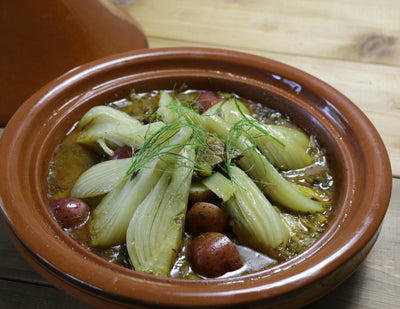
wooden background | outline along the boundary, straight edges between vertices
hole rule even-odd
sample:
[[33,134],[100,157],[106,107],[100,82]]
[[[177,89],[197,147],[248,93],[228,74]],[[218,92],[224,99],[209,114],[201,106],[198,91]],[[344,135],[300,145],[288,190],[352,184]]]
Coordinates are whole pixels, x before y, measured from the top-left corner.
[[[311,309],[324,308],[376,308],[383,309],[398,308],[400,301],[400,251],[399,247],[400,235],[399,223],[400,217],[400,20],[400,0],[300,0],[282,1],[246,0],[101,0],[107,1],[125,11],[139,22],[148,38],[150,48],[182,46],[199,46],[232,49],[268,57],[299,68],[327,82],[347,96],[366,113],[381,135],[389,153],[392,165],[393,181],[392,199],[380,235],[374,248],[353,276],[332,292],[307,308]],[[38,276],[22,259],[14,248],[0,224],[0,308],[88,308],[60,292]]]

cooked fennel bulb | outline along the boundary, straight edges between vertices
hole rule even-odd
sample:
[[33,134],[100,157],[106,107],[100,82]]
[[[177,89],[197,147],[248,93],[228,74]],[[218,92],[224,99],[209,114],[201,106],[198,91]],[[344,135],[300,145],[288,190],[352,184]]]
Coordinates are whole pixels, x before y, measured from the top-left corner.
[[134,177],[128,176],[119,184],[105,196],[93,212],[92,219],[89,224],[92,245],[99,246],[114,245],[123,243],[126,238],[126,230],[133,215],[139,204],[143,201],[162,175],[162,171],[168,166],[170,160],[177,158],[172,154],[180,152],[182,148],[188,141],[192,133],[192,129],[185,127],[181,127],[176,130],[165,132],[166,136],[162,139],[166,144],[164,147],[170,146],[164,156],[173,155],[166,160],[159,156],[148,162],[144,162],[145,166],[137,171],[137,175]]
[[256,147],[253,143],[243,135],[237,136],[233,139],[230,133],[231,126],[219,116],[214,115],[205,118],[203,122],[206,129],[217,134],[222,139],[227,143],[235,143],[231,146],[240,150],[244,156],[237,162],[240,166],[251,178],[255,180],[262,191],[276,202],[286,207],[297,211],[308,212],[319,212],[324,210],[323,206],[320,202],[307,198],[297,190],[285,179],[281,175],[268,160]]
[[206,177],[202,180],[202,184],[204,185],[215,194],[224,201],[226,201],[230,199],[233,195],[235,191],[234,187],[229,179],[227,178],[219,172],[215,172],[210,176]]
[[286,244],[290,235],[288,229],[277,212],[261,191],[242,169],[232,165],[231,169],[232,183],[235,189],[234,197],[223,204],[223,208],[231,219],[231,226],[234,232],[240,240],[246,243],[252,248],[265,253],[268,249],[277,247]]
[[249,111],[246,106],[235,98],[221,103],[215,109],[213,113],[209,111],[208,115],[216,114],[226,121],[231,126],[235,126],[239,129],[251,140],[273,165],[280,169],[287,170],[302,168],[313,163],[313,159],[307,151],[311,140],[302,132],[296,129],[283,126],[265,124],[257,120],[251,116]]
[[162,91],[160,95],[159,103],[159,107],[157,110],[157,117],[167,124],[171,123],[180,119],[184,120],[190,125],[197,125],[201,126],[202,117],[194,110],[190,107],[184,107],[181,103],[177,98],[173,97],[166,91]]
[[131,220],[128,227],[126,241],[129,256],[133,265],[136,270],[161,276],[167,276],[175,260],[176,255],[181,245],[183,235],[185,218],[195,156],[193,147],[189,144],[183,148],[175,167],[170,171],[165,171],[157,183],[145,199],[138,207]]
[[173,106],[176,106],[178,103],[170,96],[168,92],[164,91],[162,91],[160,95],[159,104],[157,111],[157,116],[165,123],[170,123],[177,120],[179,117],[178,113],[174,110]]
[[78,128],[80,132],[77,138],[78,143],[87,145],[99,150],[99,148],[109,156],[113,155],[115,148],[126,145],[131,145],[135,150],[142,147],[146,136],[151,135],[165,125],[161,122],[154,122],[150,124],[144,125],[141,122],[125,113],[108,106],[96,106],[89,110],[83,117],[78,124]]
[[102,162],[94,165],[83,173],[80,176],[75,183],[71,191],[70,196],[78,198],[86,198],[106,194],[116,187],[122,180],[131,163],[131,158],[126,159],[112,160]]
[[151,189],[161,176],[162,172],[155,168],[158,162],[157,159],[151,163],[153,168],[146,168],[141,170],[137,176],[133,178],[127,178],[105,196],[93,212],[89,227],[91,238],[91,244],[95,246],[100,246],[115,245],[124,243],[126,239],[126,232],[129,222],[138,206],[146,197]]

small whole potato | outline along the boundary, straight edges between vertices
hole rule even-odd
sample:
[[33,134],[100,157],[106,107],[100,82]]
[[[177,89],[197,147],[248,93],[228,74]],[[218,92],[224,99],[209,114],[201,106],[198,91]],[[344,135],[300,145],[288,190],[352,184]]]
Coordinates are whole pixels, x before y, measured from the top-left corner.
[[212,232],[209,232],[202,234],[193,239],[189,247],[188,256],[189,262],[193,270],[200,275],[211,278],[220,276],[228,272],[239,269],[243,264],[238,251],[234,243],[226,236],[220,233]]
[[113,160],[129,158],[132,157],[132,149],[131,147],[126,145],[127,146],[124,146],[120,147],[115,150],[113,155],[109,158],[109,160]]
[[86,222],[89,216],[90,211],[90,207],[83,201],[79,199],[75,198],[61,198],[56,200],[50,201],[49,207],[53,214],[57,222],[64,228],[71,228],[77,226]]
[[188,205],[192,205],[198,202],[210,202],[215,198],[215,194],[210,190],[206,187],[200,183],[192,182],[192,184],[189,192],[189,196]]
[[210,92],[203,92],[197,99],[197,104],[199,107],[199,112],[202,113],[207,110],[221,100],[223,99],[215,94],[216,93]]
[[187,233],[193,236],[196,236],[206,232],[219,232],[225,235],[228,231],[228,216],[222,209],[215,205],[210,203],[202,202],[196,202],[188,212],[186,216],[185,225],[185,229]]

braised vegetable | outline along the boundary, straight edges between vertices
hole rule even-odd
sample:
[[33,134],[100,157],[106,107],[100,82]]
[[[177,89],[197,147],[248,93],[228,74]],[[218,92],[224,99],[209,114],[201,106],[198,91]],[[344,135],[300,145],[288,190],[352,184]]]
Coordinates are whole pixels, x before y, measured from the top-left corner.
[[[325,229],[332,206],[332,178],[326,164],[326,158],[313,137],[308,136],[287,120],[264,122],[258,119],[268,119],[269,110],[260,108],[233,95],[222,93],[189,91],[183,93],[161,91],[142,94],[131,93],[124,101],[124,108],[114,108],[118,104],[93,107],[82,118],[73,132],[74,143],[94,150],[96,158],[92,166],[67,180],[55,178],[58,171],[57,160],[52,164],[57,170],[50,170],[49,186],[54,193],[60,188],[80,206],[68,213],[67,200],[51,201],[49,205],[61,226],[84,246],[111,261],[109,251],[125,257],[120,264],[150,274],[183,278],[214,277],[239,274],[259,270],[291,257],[306,249]],[[63,160],[68,167],[73,166],[78,157],[74,154],[69,162]],[[147,100],[153,114],[145,116]],[[60,195],[52,193],[49,197]]]
[[104,161],[93,166],[87,170],[78,178],[73,187],[70,194],[72,197],[81,198],[85,198],[92,197],[108,193],[116,187],[120,183],[131,163],[130,157],[125,159]]
[[199,202],[194,204],[187,214],[185,225],[186,232],[192,236],[197,236],[203,233],[208,232],[218,232],[224,234],[228,234],[228,217],[226,213],[217,206],[213,204],[205,202]]
[[247,243],[250,247],[265,253],[271,248],[275,248],[281,245],[285,245],[289,239],[289,232],[287,227],[282,220],[277,212],[252,180],[239,167],[231,166],[232,182],[235,187],[235,197],[223,204],[223,208],[231,218],[231,224],[234,231],[240,240]]
[[[264,192],[274,200],[284,206],[294,210],[308,212],[319,212],[324,210],[323,206],[320,202],[307,198],[292,186],[282,176],[256,147],[256,145],[235,130],[231,131],[231,126],[219,116],[213,115],[204,119],[204,124],[205,128],[215,133],[226,142],[227,146],[237,148],[243,153],[243,157],[238,162],[239,166],[245,171],[254,179],[255,179]],[[228,165],[228,169],[231,167]]]
[[218,96],[213,92],[205,92],[201,94],[200,94],[195,103],[195,106],[198,106],[199,113],[201,114],[208,110],[209,109],[218,102],[222,100],[222,98]]
[[198,202],[210,202],[215,198],[215,194],[208,188],[203,184],[198,182],[194,182],[192,181],[191,187],[189,193],[189,200],[187,204],[192,205]]
[[230,180],[228,179],[223,175],[219,172],[214,172],[211,176],[207,177],[202,180],[202,183],[224,201],[226,201],[232,197],[234,193],[235,190]]
[[126,235],[127,249],[133,265],[137,270],[161,276],[167,276],[174,262],[176,254],[181,246],[188,198],[190,188],[192,167],[194,156],[194,151],[193,147],[189,145],[184,147],[180,154],[183,161],[179,160],[175,161],[175,168],[169,173],[168,171],[164,172],[155,186],[145,199],[138,207],[131,220]]
[[130,146],[124,145],[126,146],[122,146],[116,149],[113,154],[109,159],[112,160],[116,160],[120,159],[131,158],[132,156],[132,149]]
[[220,103],[214,106],[213,109],[208,111],[206,115],[217,115],[226,121],[229,126],[235,131],[246,136],[266,157],[273,165],[280,169],[287,170],[302,168],[315,162],[307,151],[311,140],[302,132],[293,128],[288,127],[261,123],[251,116],[249,110],[235,98]]
[[125,113],[108,106],[95,106],[83,116],[78,125],[79,134],[76,142],[90,146],[100,151],[104,151],[107,155],[112,156],[116,148],[127,145],[131,146],[135,149],[142,147],[146,135],[151,134],[165,124],[159,122],[155,122],[150,125],[144,125],[139,121],[131,117]]
[[73,198],[59,198],[61,199],[54,200],[49,203],[49,207],[51,210],[55,218],[63,228],[70,228],[78,226],[86,222],[88,218],[90,213],[90,209],[88,205],[83,201],[79,199]]
[[236,247],[228,237],[220,233],[212,232],[207,232],[196,237],[192,242],[189,249],[189,258],[192,266],[198,274],[207,277],[218,277],[228,272],[236,270],[241,267],[242,267],[243,263],[241,260],[240,255]]
[[127,177],[105,196],[100,203],[94,210],[90,224],[90,228],[93,245],[101,245],[101,246],[124,243],[126,239],[126,231],[130,221],[135,211],[148,195],[161,176],[163,171],[168,164],[169,155],[177,154],[190,137],[192,131],[186,127],[175,127],[172,131],[162,131],[166,134],[159,135],[160,139],[160,146],[168,150],[163,156],[161,151],[148,162],[142,162],[146,168],[141,168],[135,177]]

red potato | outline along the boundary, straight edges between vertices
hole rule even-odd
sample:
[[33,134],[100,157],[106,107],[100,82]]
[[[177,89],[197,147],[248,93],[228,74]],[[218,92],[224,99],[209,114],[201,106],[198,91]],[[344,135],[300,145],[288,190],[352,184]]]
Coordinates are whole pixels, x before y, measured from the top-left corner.
[[128,158],[132,157],[132,148],[129,146],[124,146],[117,148],[114,152],[114,154],[108,159],[112,160]]
[[50,201],[49,206],[57,222],[64,228],[71,228],[77,226],[86,222],[89,216],[90,212],[90,207],[83,201],[79,199],[75,198],[61,198],[56,200]]
[[207,232],[196,237],[191,243],[189,247],[188,257],[191,266],[194,271],[200,275],[211,278],[220,276],[228,272],[239,269],[243,264],[238,251],[233,242],[226,236],[220,233],[211,232]]
[[198,202],[208,202],[212,201],[215,197],[215,194],[210,190],[206,187],[200,183],[197,183],[193,182],[190,189],[189,194],[189,198],[188,203],[189,205],[193,205]]
[[185,224],[185,228],[186,232],[193,236],[196,236],[206,232],[218,232],[224,234],[228,232],[228,215],[221,209],[217,206],[213,204],[205,202],[196,202],[188,212],[186,216]]
[[197,102],[199,107],[199,112],[202,113],[208,109],[222,99],[222,98],[216,95],[215,93],[211,92],[204,92],[197,98]]

